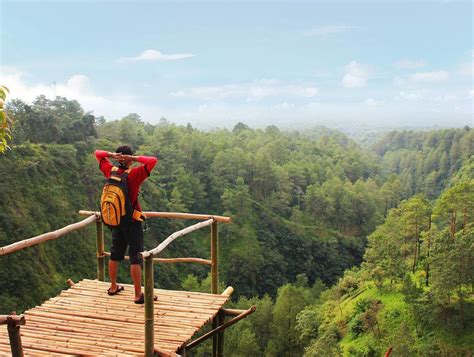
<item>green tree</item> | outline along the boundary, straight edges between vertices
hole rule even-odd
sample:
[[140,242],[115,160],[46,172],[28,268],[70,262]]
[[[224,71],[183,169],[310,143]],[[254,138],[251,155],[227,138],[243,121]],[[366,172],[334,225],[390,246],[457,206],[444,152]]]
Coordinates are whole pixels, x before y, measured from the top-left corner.
[[6,98],[9,91],[7,87],[0,85],[0,153],[4,152],[5,150],[9,149],[8,140],[11,140],[12,127],[13,123],[12,119],[6,110],[5,105]]
[[307,288],[290,284],[286,284],[278,289],[278,293],[273,312],[273,316],[272,329],[273,333],[264,355],[273,356],[301,356],[303,352],[303,346],[299,338],[299,333],[296,327],[296,318],[299,312],[311,303],[313,297]]
[[403,213],[401,218],[405,226],[405,230],[408,240],[408,244],[412,243],[412,248],[408,248],[411,252],[413,256],[412,272],[415,273],[417,262],[419,258],[421,246],[420,236],[423,231],[429,228],[431,212],[431,208],[429,202],[422,196],[418,195],[405,202],[400,206]]
[[252,330],[249,320],[244,320],[233,326],[226,331],[224,341],[225,347],[224,351],[230,356],[242,357],[255,356],[261,355],[261,354],[257,338],[255,334]]

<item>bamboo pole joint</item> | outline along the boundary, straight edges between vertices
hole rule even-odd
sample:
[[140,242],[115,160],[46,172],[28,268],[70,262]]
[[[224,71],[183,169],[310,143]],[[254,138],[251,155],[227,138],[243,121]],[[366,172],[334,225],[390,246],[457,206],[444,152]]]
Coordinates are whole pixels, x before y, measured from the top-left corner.
[[26,320],[24,315],[0,315],[0,325],[4,324],[13,325],[24,325],[26,324]]

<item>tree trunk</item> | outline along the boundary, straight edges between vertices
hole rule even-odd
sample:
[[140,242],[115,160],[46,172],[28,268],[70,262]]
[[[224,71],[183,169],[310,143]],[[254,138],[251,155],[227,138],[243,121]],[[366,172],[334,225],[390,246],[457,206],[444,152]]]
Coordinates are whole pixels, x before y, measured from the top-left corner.
[[467,207],[464,208],[464,213],[463,228],[463,234],[464,236],[466,232],[465,231],[467,223]]
[[413,265],[412,269],[414,275],[415,272],[416,266],[417,255],[418,249],[418,238],[419,237],[415,236],[414,241],[414,252]]
[[426,273],[426,286],[429,286],[429,280],[430,264],[430,260],[429,262],[430,257],[431,239],[431,214],[429,217],[428,231],[428,235],[427,254]]
[[[461,319],[461,325],[464,329],[465,325],[465,321],[464,306],[464,301],[463,297],[462,292],[459,292],[458,294],[459,298]],[[461,288],[458,289],[461,290]]]
[[417,251],[418,257],[420,256],[421,242],[419,236],[419,231],[418,222],[416,222],[415,234],[416,238],[417,246]]
[[454,238],[456,231],[456,211],[453,209],[451,213],[451,232],[452,238]]

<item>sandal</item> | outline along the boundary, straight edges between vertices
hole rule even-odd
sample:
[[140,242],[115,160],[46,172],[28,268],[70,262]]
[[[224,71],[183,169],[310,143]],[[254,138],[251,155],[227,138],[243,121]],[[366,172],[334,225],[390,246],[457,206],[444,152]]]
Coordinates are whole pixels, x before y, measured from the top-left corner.
[[[141,295],[139,299],[138,300],[134,300],[134,303],[137,304],[144,304],[145,300],[144,295],[142,292]],[[156,301],[158,300],[158,297],[156,296],[155,295],[153,300]]]
[[114,291],[113,292],[109,286],[109,290],[108,288],[107,293],[109,295],[115,295],[124,290],[124,287],[119,285],[118,285],[116,290]]

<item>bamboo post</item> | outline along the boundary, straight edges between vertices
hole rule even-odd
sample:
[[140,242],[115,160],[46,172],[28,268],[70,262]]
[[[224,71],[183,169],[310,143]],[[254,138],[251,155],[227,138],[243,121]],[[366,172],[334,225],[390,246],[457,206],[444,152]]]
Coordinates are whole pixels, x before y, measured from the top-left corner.
[[[223,357],[224,355],[224,330],[221,330],[217,335],[218,337],[217,357]],[[225,315],[223,311],[219,311],[218,316],[218,326],[220,326],[224,324],[225,322]]]
[[145,268],[144,272],[145,292],[145,356],[150,357],[154,356],[154,289],[153,266],[153,254],[148,255],[150,256],[145,257]]
[[97,279],[100,281],[105,281],[105,257],[104,250],[105,252],[104,245],[104,235],[103,224],[99,216],[96,221],[96,235],[97,257]]
[[212,261],[211,270],[211,294],[218,294],[218,287],[219,283],[218,278],[218,222],[214,221],[211,226],[211,263]]
[[20,326],[19,326],[15,324],[8,324],[8,328],[7,326],[10,341],[12,356],[15,357],[23,357],[23,351],[20,332]]
[[[211,226],[211,260],[212,264],[211,267],[211,294],[218,294],[218,225],[217,221],[214,221]],[[213,336],[213,357],[215,357],[218,355],[219,339],[217,334]],[[212,326],[215,330],[218,326],[218,318],[214,317],[212,321]]]
[[20,325],[25,325],[25,317],[22,315],[19,316],[14,315],[6,317],[7,328],[8,332],[12,355],[14,357],[24,357],[21,338],[20,329]]

